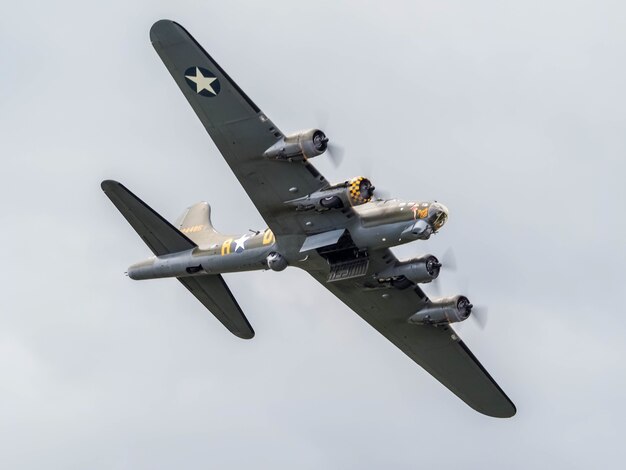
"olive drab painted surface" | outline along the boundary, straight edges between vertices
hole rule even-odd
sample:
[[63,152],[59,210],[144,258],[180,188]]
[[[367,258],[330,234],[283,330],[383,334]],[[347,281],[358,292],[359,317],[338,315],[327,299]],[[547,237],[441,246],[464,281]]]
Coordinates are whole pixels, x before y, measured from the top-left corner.
[[266,229],[237,234],[223,234],[212,226],[210,204],[203,202],[190,206],[173,226],[120,183],[110,180],[101,183],[103,190],[155,255],[128,268],[128,276],[133,279],[176,278],[233,334],[248,339],[254,337],[254,331],[221,276],[226,273],[256,270],[282,271],[288,267],[303,269],[442,384],[475,410],[493,417],[512,417],[516,412],[515,406],[454,330],[451,323],[463,321],[471,316],[473,306],[464,295],[429,299],[419,286],[438,278],[442,264],[435,256],[428,254],[406,260],[398,260],[390,250],[393,246],[429,238],[442,229],[449,216],[448,208],[436,201],[379,199],[370,180],[362,176],[331,185],[309,160],[326,152],[330,141],[320,129],[312,129],[286,134],[273,123],[226,72],[181,25],[169,20],[160,20],[149,30],[152,45],[241,185],[267,224]]

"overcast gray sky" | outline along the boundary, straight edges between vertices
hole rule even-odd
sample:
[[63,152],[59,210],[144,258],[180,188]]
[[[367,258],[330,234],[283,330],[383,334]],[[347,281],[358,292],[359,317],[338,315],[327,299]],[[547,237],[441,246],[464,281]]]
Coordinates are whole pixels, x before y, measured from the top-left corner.
[[[0,299],[0,467],[8,469],[331,468],[467,468],[618,468],[622,453],[625,414],[624,315],[626,102],[626,6],[621,1],[227,1],[26,1],[0,3],[0,109],[2,292]],[[454,294],[466,285],[473,302],[489,306],[489,321],[484,331],[468,321],[457,330],[519,408],[513,420],[497,420],[475,413],[303,272],[229,274],[226,279],[258,334],[249,343],[232,336],[175,280],[135,282],[123,276],[126,267],[150,253],[99,188],[101,179],[118,179],[172,221],[192,202],[210,201],[216,227],[230,233],[265,226],[149,43],[148,30],[161,17],[182,23],[284,132],[313,127],[326,118],[328,135],[347,149],[343,164],[337,170],[322,156],[313,163],[335,182],[364,173],[378,186],[406,199],[439,199],[450,208],[450,221],[437,237],[396,250],[401,257],[455,248],[458,273],[441,275],[444,292]]]

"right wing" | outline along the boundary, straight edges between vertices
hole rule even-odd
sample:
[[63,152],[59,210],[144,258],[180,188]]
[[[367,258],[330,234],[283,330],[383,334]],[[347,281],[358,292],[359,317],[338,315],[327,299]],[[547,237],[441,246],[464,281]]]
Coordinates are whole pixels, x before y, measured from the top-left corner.
[[457,334],[450,326],[439,327],[409,323],[408,318],[425,306],[429,299],[418,286],[403,289],[379,288],[371,285],[371,275],[382,270],[397,260],[390,250],[369,252],[369,268],[366,276],[340,281],[328,282],[328,266],[322,259],[315,270],[308,270],[312,276],[419,365],[476,411],[494,417],[510,417],[516,414],[515,406]]
[[314,226],[317,233],[332,229],[346,220],[346,216],[340,212],[321,214],[309,212],[306,216],[294,215],[293,208],[284,202],[312,193],[330,184],[308,161],[287,162],[270,160],[261,155],[285,135],[279,130],[216,62],[181,25],[169,20],[162,20],[155,23],[149,32],[152,44],[228,164],[258,210],[275,235],[304,235],[311,231],[309,227]]

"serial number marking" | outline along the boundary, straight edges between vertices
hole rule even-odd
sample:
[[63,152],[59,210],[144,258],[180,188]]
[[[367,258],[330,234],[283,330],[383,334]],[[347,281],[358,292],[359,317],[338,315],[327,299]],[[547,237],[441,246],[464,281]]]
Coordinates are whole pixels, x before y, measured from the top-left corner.
[[205,225],[194,225],[196,226],[186,227],[182,229],[181,230],[182,233],[193,233],[201,231],[205,228]]

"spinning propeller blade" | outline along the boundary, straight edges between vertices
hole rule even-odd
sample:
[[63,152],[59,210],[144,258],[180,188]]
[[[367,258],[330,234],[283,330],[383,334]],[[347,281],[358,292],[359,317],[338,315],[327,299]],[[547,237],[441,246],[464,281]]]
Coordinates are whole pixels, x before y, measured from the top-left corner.
[[[482,305],[473,305],[471,311],[470,318],[473,318],[477,326],[482,330],[486,325],[488,317],[488,310],[486,306]],[[442,269],[453,272],[456,271],[457,264],[453,249],[450,246],[441,257],[440,261]],[[433,294],[438,297],[441,296],[441,284],[438,277],[431,282]],[[468,279],[464,277],[459,282],[461,288],[460,290],[463,295],[467,295],[471,300],[471,296],[468,295],[469,292]]]
[[344,148],[340,145],[329,142],[327,148],[326,152],[332,164],[337,168],[341,163],[343,159],[344,153]]
[[[455,272],[457,267],[456,260],[453,249],[450,246],[444,253],[441,257],[440,261],[441,265],[441,269],[446,271]],[[432,281],[431,285],[436,296],[441,296],[441,285],[438,277]]]
[[[327,146],[326,153],[329,159],[334,167],[338,167],[342,162],[345,151],[341,145],[328,141]],[[317,111],[316,116],[317,128],[323,130],[321,131],[326,132],[327,126],[329,121],[327,112],[323,111]]]
[[473,306],[471,311],[470,318],[473,318],[478,327],[482,330],[485,326],[488,318],[488,311],[487,307],[481,305],[479,306]]

